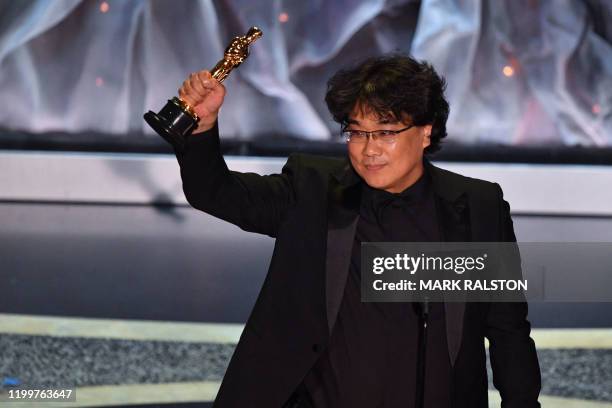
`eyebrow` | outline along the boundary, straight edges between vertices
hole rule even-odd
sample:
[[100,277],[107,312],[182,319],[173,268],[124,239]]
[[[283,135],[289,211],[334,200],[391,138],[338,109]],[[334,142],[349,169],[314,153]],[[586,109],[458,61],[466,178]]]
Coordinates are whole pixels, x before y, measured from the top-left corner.
[[[394,118],[386,117],[388,118],[383,117],[378,120],[377,121],[378,124],[395,124],[400,122]],[[346,121],[348,125],[360,125],[359,121],[355,119],[350,118]]]

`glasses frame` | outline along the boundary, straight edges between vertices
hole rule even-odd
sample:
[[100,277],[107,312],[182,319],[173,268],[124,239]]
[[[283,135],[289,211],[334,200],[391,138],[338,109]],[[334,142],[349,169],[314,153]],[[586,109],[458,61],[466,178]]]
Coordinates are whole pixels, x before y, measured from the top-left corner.
[[[379,140],[385,143],[393,143],[396,141],[395,137],[399,134],[416,126],[412,124],[402,129],[396,130],[387,130],[385,129],[370,131],[347,129],[343,127],[341,132],[343,137],[347,143],[365,143],[369,138],[373,141]],[[361,134],[365,134],[366,138],[362,141],[351,141],[351,137],[350,132],[360,132]],[[392,140],[385,140],[383,135],[380,134],[380,132],[384,132],[388,134],[392,137]]]

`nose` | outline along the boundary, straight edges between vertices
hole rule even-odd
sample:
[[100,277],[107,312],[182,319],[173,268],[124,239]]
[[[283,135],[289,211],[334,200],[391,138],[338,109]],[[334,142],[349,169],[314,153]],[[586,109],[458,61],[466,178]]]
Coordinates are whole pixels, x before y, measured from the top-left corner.
[[369,135],[364,145],[363,154],[366,156],[376,156],[380,155],[382,150],[378,142],[374,140],[374,138],[370,135]]

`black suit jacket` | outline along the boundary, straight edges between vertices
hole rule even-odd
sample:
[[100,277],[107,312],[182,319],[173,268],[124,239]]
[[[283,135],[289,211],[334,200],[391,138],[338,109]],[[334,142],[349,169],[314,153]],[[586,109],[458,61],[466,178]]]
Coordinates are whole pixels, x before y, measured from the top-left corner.
[[[273,256],[263,286],[231,360],[215,402],[215,407],[282,407],[327,346],[341,303],[349,267],[350,253],[357,223],[360,193],[359,178],[347,160],[292,154],[280,174],[262,176],[252,173],[240,173],[229,170],[220,152],[218,132],[216,126],[207,133],[190,136],[184,150],[177,150],[185,195],[191,206],[234,224],[247,231],[262,233],[276,238]],[[540,373],[534,343],[531,338],[526,303],[445,303],[448,351],[453,370],[451,394],[456,408],[487,408],[487,381],[484,336],[489,340],[494,384],[501,394],[503,408],[539,408]],[[496,184],[458,175],[426,163],[431,174],[437,209],[445,241],[515,241],[508,205],[503,199],[500,187]]]

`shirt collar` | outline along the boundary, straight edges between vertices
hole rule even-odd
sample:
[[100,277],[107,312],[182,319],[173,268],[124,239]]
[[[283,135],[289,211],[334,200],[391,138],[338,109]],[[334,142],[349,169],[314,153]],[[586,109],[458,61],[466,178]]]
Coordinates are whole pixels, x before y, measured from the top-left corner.
[[428,172],[425,170],[421,177],[414,183],[399,193],[392,193],[371,187],[362,181],[362,202],[366,205],[371,205],[373,210],[377,211],[391,204],[402,206],[408,206],[416,204],[423,201],[430,192],[431,182]]

